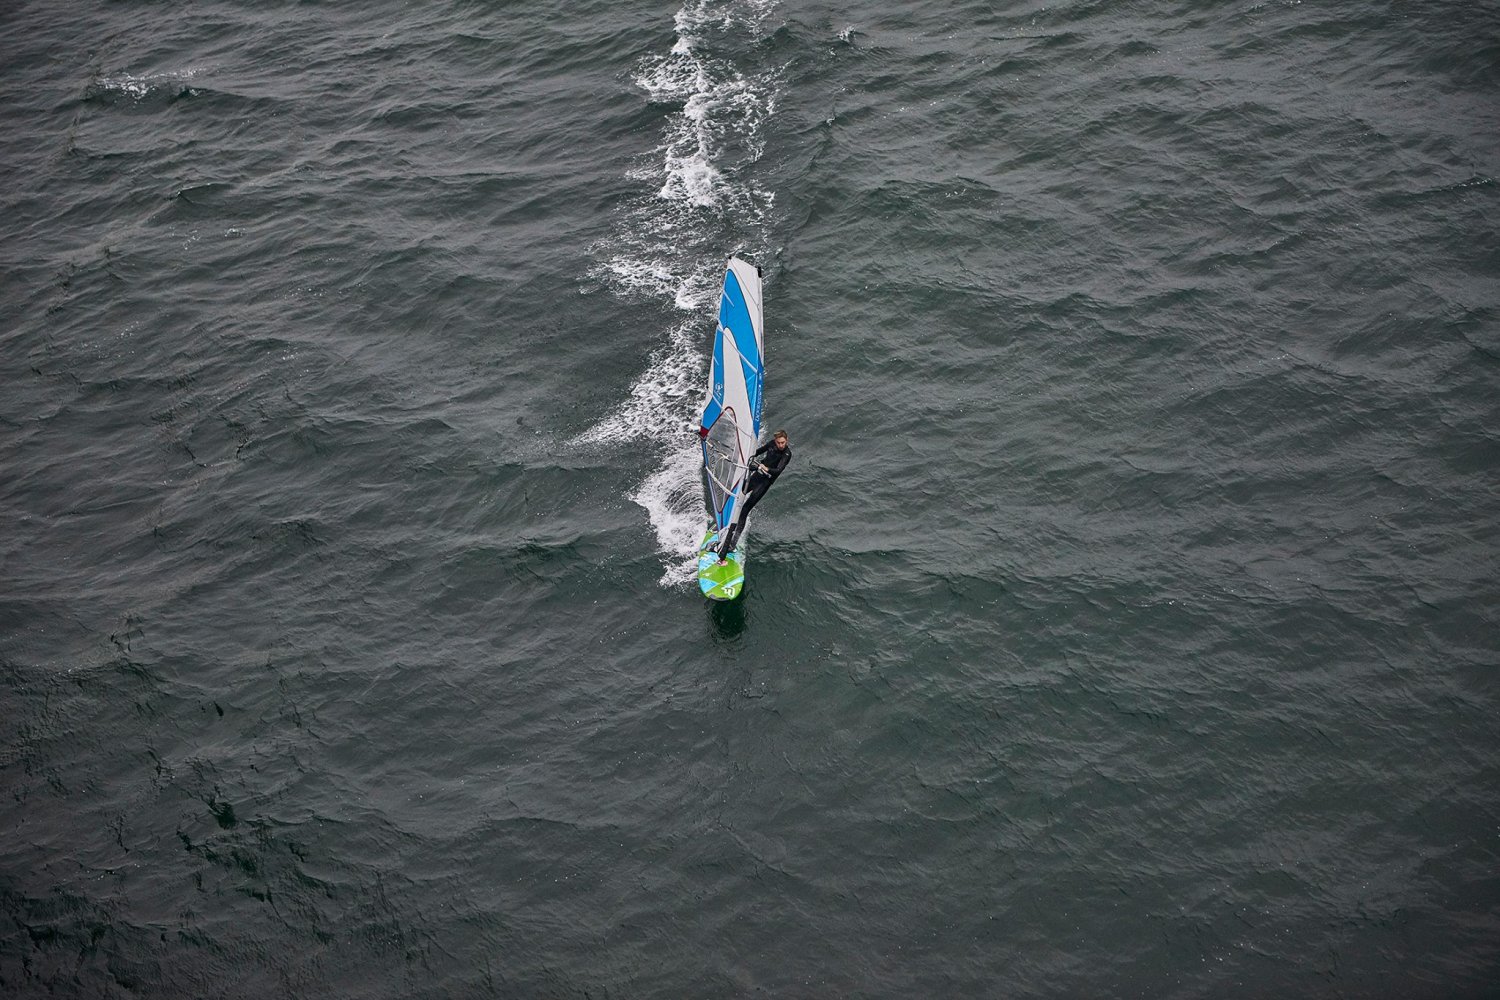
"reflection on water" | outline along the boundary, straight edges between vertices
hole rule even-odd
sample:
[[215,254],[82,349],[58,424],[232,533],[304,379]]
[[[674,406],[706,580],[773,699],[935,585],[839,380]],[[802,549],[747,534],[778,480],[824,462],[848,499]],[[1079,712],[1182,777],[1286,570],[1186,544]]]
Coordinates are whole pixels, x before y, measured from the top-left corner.
[[737,644],[746,626],[748,615],[748,584],[737,599],[730,601],[708,601],[708,615],[710,638],[717,643],[732,643]]

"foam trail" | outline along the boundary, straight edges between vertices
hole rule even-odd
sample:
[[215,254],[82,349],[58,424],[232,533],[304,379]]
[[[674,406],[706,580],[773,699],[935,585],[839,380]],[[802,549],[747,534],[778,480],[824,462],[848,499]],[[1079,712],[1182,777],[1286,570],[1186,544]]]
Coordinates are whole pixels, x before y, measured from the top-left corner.
[[660,584],[667,586],[690,583],[696,576],[696,550],[706,523],[705,508],[700,481],[701,453],[695,444],[688,445],[668,452],[661,467],[647,478],[631,495],[631,499],[646,510],[655,532],[659,549],[664,557],[664,572]]
[[[582,446],[649,438],[667,443],[661,466],[629,495],[645,510],[656,534],[663,561],[662,586],[684,585],[695,577],[696,547],[707,519],[700,476],[700,452],[693,433],[705,389],[709,340],[724,262],[735,252],[763,258],[763,235],[773,196],[740,176],[763,153],[765,127],[776,103],[773,73],[742,73],[726,58],[715,56],[717,42],[732,43],[758,25],[774,6],[774,0],[741,5],[720,0],[694,0],[675,14],[677,38],[669,53],[644,58],[634,80],[654,102],[682,104],[664,123],[663,140],[651,161],[628,172],[649,190],[625,215],[618,231],[592,249],[600,261],[590,273],[621,296],[654,298],[690,316],[670,325],[665,344],[653,351],[625,401],[573,442]],[[726,246],[716,234],[735,232],[741,241]]]
[[[685,442],[694,429],[696,409],[701,400],[707,364],[698,347],[702,324],[696,319],[678,324],[673,330],[667,345],[653,354],[645,372],[632,387],[629,398],[614,411],[579,437],[578,443],[589,444],[631,440],[640,437],[664,439],[679,435]],[[697,454],[697,445],[690,450]]]

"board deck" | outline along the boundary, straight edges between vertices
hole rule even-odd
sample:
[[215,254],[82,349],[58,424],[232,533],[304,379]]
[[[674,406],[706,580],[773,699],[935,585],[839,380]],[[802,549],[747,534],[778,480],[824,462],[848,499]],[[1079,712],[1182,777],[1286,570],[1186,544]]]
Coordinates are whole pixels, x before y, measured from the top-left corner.
[[698,563],[698,577],[701,591],[707,598],[726,601],[736,599],[741,593],[744,582],[744,535],[739,539],[737,547],[730,555],[726,563],[720,565],[715,551],[701,551],[716,535],[711,525],[705,532],[701,542]]

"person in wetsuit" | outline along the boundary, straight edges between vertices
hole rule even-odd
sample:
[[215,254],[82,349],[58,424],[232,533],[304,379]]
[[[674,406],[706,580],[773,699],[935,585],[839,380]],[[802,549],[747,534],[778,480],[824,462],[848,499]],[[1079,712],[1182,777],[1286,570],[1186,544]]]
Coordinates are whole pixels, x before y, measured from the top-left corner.
[[770,441],[756,450],[750,464],[751,472],[746,485],[746,493],[738,515],[717,547],[720,563],[726,561],[729,554],[733,551],[751,510],[765,494],[791,460],[792,454],[785,429],[778,429]]

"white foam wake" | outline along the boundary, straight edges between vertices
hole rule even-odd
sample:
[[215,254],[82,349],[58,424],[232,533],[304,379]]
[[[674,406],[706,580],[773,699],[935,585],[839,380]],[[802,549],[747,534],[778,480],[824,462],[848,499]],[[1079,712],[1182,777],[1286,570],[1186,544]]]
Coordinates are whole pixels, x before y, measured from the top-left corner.
[[661,465],[631,495],[631,499],[647,511],[663,561],[662,587],[690,583],[697,575],[696,550],[707,522],[700,478],[702,463],[701,454],[696,444],[668,451]]
[[[620,296],[657,299],[687,314],[668,329],[664,343],[651,353],[625,401],[575,440],[579,446],[649,438],[666,443],[661,466],[629,495],[648,513],[663,558],[662,586],[685,584],[695,578],[695,552],[706,518],[700,475],[700,454],[694,433],[705,387],[714,308],[725,261],[735,252],[763,258],[766,223],[774,196],[745,178],[746,169],[762,156],[766,123],[775,109],[775,72],[747,72],[719,54],[759,28],[776,0],[746,4],[720,0],[693,0],[675,14],[677,38],[669,53],[643,58],[634,79],[653,102],[681,104],[664,122],[662,145],[628,174],[646,188],[609,238],[592,248],[598,262],[590,273]],[[733,243],[724,242],[725,232],[736,235]]]

